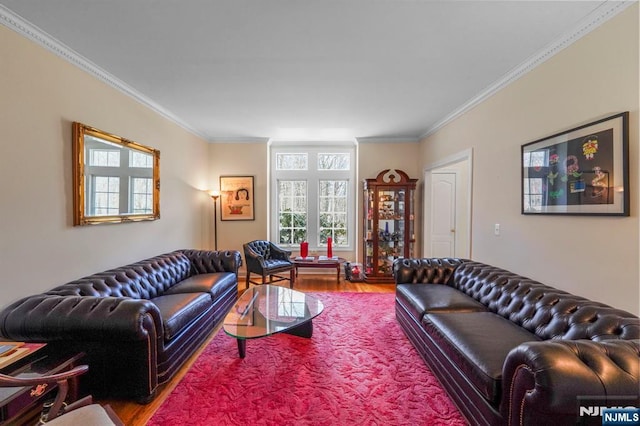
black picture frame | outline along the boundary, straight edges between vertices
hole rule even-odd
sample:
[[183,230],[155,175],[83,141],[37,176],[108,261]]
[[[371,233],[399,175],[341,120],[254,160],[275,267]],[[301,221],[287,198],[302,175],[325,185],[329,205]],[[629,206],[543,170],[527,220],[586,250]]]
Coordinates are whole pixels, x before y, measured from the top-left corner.
[[591,215],[598,216],[629,216],[629,133],[628,129],[629,112],[623,112],[604,118],[522,145],[521,152],[522,179],[521,186],[521,212],[526,215],[537,214]]

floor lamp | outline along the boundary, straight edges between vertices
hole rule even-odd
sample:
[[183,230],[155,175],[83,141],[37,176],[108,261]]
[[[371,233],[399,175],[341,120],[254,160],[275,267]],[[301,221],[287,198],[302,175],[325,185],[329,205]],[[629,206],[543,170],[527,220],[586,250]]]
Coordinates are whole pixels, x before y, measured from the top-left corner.
[[217,202],[220,196],[220,192],[215,190],[214,190],[209,193],[214,202],[214,250],[218,251],[217,240]]

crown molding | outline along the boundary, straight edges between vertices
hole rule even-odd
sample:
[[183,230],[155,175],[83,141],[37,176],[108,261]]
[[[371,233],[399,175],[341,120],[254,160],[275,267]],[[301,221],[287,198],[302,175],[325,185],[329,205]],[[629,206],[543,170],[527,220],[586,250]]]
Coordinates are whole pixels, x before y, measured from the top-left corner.
[[303,139],[299,140],[289,139],[284,139],[270,138],[267,144],[271,147],[296,146],[319,146],[328,147],[332,146],[343,147],[349,145],[357,146],[357,141],[355,138],[343,139],[330,140],[314,139]]
[[448,115],[429,127],[420,137],[421,140],[433,134],[446,125],[470,110],[531,71],[580,39],[607,21],[637,2],[639,0],[626,0],[622,1],[605,1],[572,29],[563,34],[559,39],[553,42],[508,72],[502,77]]
[[212,144],[228,144],[226,143],[239,144],[268,143],[270,138],[260,137],[248,137],[244,138],[234,137],[211,137],[207,140]]
[[417,137],[365,137],[361,138],[357,137],[353,139],[335,140],[329,140],[283,139],[273,138],[251,137],[246,138],[230,137],[212,137],[208,138],[209,142],[213,144],[240,143],[256,143],[283,144],[290,143],[307,144],[320,143],[325,145],[350,143],[358,144],[375,143],[419,143],[420,139]]
[[415,137],[361,137],[363,138],[355,137],[359,144],[360,143],[364,144],[371,143],[419,143],[421,138]]
[[116,89],[154,111],[163,117],[173,122],[193,134],[206,140],[208,140],[205,134],[198,131],[172,113],[122,81],[115,77],[39,28],[25,20],[3,5],[0,4],[0,23],[12,30],[38,44],[51,52],[112,87]]

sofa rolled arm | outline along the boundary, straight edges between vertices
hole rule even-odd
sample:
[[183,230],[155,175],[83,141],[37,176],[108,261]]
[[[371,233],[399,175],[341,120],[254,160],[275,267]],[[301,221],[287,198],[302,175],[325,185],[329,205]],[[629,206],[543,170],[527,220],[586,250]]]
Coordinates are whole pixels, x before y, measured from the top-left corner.
[[163,333],[161,316],[157,307],[148,300],[117,297],[62,296],[42,294],[25,298],[10,305],[0,313],[0,335],[5,338],[17,341],[26,341],[47,342],[77,340],[100,341],[138,341],[152,339]]
[[[578,418],[578,397],[585,396],[603,399],[630,396],[638,397],[640,377],[640,340],[612,340],[603,341],[579,340],[570,341],[554,340],[524,343],[515,348],[509,353],[503,368],[503,391],[500,410],[508,425],[545,424],[545,420]],[[611,399],[609,403],[621,403]]]
[[180,250],[190,261],[192,265],[193,273],[196,274],[220,272],[231,272],[237,275],[239,269],[242,264],[242,260],[240,252],[236,250],[215,251],[199,250],[188,249],[190,250]]
[[468,260],[456,258],[401,258],[395,260],[393,264],[393,271],[394,279],[396,284],[415,284],[420,283],[447,284],[454,271],[458,266]]

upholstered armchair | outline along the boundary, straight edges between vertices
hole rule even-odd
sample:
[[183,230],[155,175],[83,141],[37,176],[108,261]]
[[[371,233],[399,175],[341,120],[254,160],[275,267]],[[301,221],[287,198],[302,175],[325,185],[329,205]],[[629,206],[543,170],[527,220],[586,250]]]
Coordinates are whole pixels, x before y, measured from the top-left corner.
[[[291,255],[291,251],[285,250],[277,246],[273,242],[262,240],[255,240],[243,245],[246,263],[246,288],[249,288],[250,283],[257,284],[265,284],[267,276],[269,279],[269,283],[272,283],[285,280],[290,282],[289,287],[293,288],[295,281],[295,269],[294,265],[290,259]],[[261,281],[251,281],[251,273],[257,274],[261,276]],[[280,274],[288,271],[288,277]]]
[[61,426],[66,425],[117,426],[124,426],[124,424],[117,416],[110,406],[106,405],[93,404],[91,395],[67,405],[65,400],[69,390],[69,380],[88,371],[88,365],[80,365],[68,371],[54,374],[36,377],[16,377],[0,374],[0,387],[11,387],[40,386],[44,384],[57,384],[57,393],[53,402],[40,420],[43,424]]

